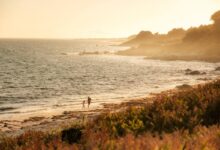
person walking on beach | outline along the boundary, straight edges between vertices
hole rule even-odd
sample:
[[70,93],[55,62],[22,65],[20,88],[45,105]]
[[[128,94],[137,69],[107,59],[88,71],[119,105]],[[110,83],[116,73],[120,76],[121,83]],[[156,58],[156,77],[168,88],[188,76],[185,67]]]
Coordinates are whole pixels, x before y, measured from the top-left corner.
[[91,99],[92,100],[89,96],[88,99],[88,109],[91,103]]
[[83,107],[84,109],[85,107],[85,101],[84,99],[82,103]]

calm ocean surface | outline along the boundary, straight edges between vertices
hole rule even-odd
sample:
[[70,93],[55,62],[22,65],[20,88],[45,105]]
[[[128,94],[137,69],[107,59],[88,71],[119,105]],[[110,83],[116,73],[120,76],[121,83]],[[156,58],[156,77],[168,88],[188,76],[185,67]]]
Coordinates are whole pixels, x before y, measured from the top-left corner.
[[[110,54],[118,50],[125,49],[122,47],[114,46],[113,42],[109,40],[0,40],[0,120],[11,119],[21,119],[32,116],[59,114],[65,111],[78,110],[82,110],[82,101],[87,99],[87,95],[92,98],[92,108],[98,108],[103,106],[100,104],[107,103],[120,102],[132,98],[145,96],[152,92],[157,92],[168,89],[173,88],[177,85],[198,83],[203,82],[198,78],[214,78],[220,75],[219,72],[214,71],[216,67],[220,65],[216,63],[173,61],[145,60],[141,57],[136,57],[118,56]],[[185,69],[199,70],[208,73],[205,75],[199,75],[195,76],[185,75]],[[79,55],[80,52],[93,52],[95,51],[102,53],[107,52],[109,54],[101,55]]]

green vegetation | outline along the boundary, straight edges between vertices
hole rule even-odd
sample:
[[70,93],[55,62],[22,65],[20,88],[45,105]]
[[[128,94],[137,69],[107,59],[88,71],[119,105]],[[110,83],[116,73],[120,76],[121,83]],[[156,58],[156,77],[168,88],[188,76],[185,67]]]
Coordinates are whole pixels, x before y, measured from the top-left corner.
[[219,45],[220,37],[220,11],[216,11],[210,18],[213,22],[213,23],[206,25],[202,25],[198,27],[192,27],[186,30],[181,28],[173,29],[166,34],[153,33],[149,31],[142,31],[136,35],[131,38],[127,38],[129,40],[121,44],[132,48],[125,50],[118,52],[119,55],[127,55],[146,56],[146,59],[181,60],[197,60],[215,62],[220,62],[220,43]]
[[190,149],[220,149],[220,143],[220,80],[218,80],[196,88],[190,89],[169,95],[165,94],[161,94],[155,98],[153,103],[128,108],[126,111],[114,113],[103,114],[94,120],[83,124],[74,125],[59,132],[53,133],[47,133],[32,131],[23,134],[18,137],[12,138],[2,138],[0,145],[0,149],[63,149],[107,149],[111,150],[120,149],[159,149],[163,150]]

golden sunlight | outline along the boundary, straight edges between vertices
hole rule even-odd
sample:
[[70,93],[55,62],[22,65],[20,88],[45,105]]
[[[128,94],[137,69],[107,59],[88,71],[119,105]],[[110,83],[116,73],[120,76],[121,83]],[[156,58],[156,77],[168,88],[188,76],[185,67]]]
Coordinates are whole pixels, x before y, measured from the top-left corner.
[[220,1],[216,0],[165,0],[105,0],[26,0],[0,0],[0,37],[4,38],[96,38],[125,37],[138,32],[141,30],[149,30],[155,32],[165,33],[174,28],[179,27],[188,28],[192,26],[198,26],[202,24],[208,24],[210,15],[220,8]]

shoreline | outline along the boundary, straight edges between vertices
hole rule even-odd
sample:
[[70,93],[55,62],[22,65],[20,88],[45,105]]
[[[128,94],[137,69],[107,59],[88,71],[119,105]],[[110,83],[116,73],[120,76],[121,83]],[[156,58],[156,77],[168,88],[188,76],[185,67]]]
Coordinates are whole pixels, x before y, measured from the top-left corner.
[[167,95],[169,96],[179,92],[198,87],[214,81],[220,78],[218,77],[214,79],[209,81],[205,81],[204,83],[199,83],[191,85],[188,87],[177,87],[167,90],[162,91],[157,93],[151,93],[144,97],[140,98],[135,98],[127,99],[126,101],[118,103],[103,103],[102,106],[104,107],[94,109],[78,111],[64,111],[62,114],[58,115],[54,115],[51,117],[43,117],[39,115],[40,116],[31,117],[22,121],[14,120],[0,120],[0,135],[10,135],[15,136],[23,133],[30,130],[43,131],[47,132],[59,128],[59,129],[69,125],[70,124],[84,121],[85,118],[87,121],[92,120],[101,114],[105,113],[118,112],[125,110],[129,107],[132,106],[139,106],[143,104],[151,103],[156,100],[156,99],[162,95]]
[[[182,55],[182,56],[175,54],[170,54],[168,55],[160,51],[157,53],[151,53],[146,51],[146,52],[142,49],[131,47],[125,50],[122,50],[117,52],[116,55],[123,56],[140,56],[144,57],[144,59],[162,60],[165,61],[178,61],[176,60],[185,61],[198,61],[214,63],[219,63],[220,61],[220,57],[212,56],[207,57],[207,54],[206,56],[200,55]],[[161,57],[160,55],[159,57],[158,53],[162,53]]]

